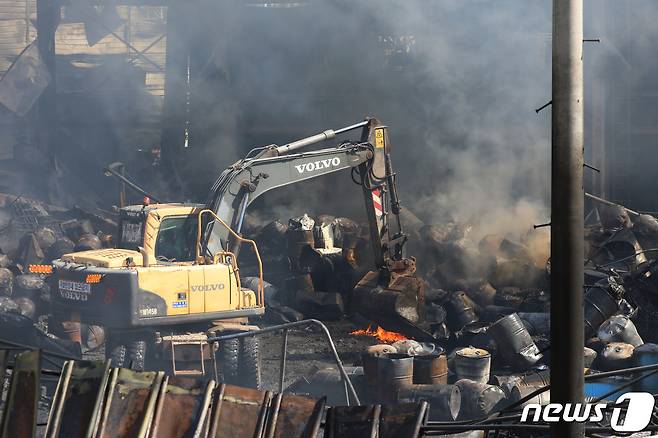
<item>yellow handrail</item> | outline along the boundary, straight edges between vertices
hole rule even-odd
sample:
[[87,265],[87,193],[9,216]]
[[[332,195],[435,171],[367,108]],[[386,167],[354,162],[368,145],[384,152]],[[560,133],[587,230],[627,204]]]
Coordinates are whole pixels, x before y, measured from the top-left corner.
[[[262,261],[257,246],[256,242],[250,239],[245,239],[232,230],[230,226],[225,223],[215,212],[209,209],[205,209],[198,213],[198,223],[196,249],[196,260],[199,261],[201,256],[202,217],[204,214],[209,213],[228,230],[231,235],[241,242],[250,244],[252,246],[258,262],[259,270],[259,279],[257,295],[257,303],[260,307],[264,305],[264,299],[263,270]],[[237,267],[237,260],[232,263],[237,281],[239,291],[242,285],[241,284]],[[228,255],[230,253],[224,252],[223,253]],[[234,254],[232,259],[235,259]]]

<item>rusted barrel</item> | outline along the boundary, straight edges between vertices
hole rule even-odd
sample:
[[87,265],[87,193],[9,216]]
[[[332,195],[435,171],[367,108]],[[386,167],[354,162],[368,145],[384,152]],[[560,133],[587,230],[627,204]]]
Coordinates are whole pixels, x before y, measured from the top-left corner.
[[448,317],[447,322],[450,329],[454,331],[458,331],[467,325],[479,321],[479,319],[475,311],[475,304],[462,290],[451,294],[446,304],[448,312],[447,315]]
[[438,350],[426,355],[419,355],[414,357],[413,370],[413,384],[429,384],[434,385],[443,384],[447,384],[448,372],[447,359],[443,349],[438,348]]
[[400,388],[398,396],[398,402],[403,403],[417,403],[425,400],[430,406],[429,417],[430,421],[453,421],[458,417],[461,407],[461,403],[462,397],[460,387],[453,385],[439,385],[435,384],[429,385],[423,384],[421,385],[415,384],[408,387]]
[[630,367],[632,364],[632,359],[634,348],[632,345],[625,343],[609,343],[602,351],[598,358],[596,368],[605,371],[610,371]]
[[455,354],[454,363],[455,373],[458,379],[468,379],[476,382],[485,383],[489,382],[491,363],[491,355],[487,350],[470,347],[459,349]]
[[74,321],[63,321],[62,325],[64,332],[69,339],[74,342],[81,343],[81,323]]
[[536,363],[542,356],[527,330],[518,315],[515,313],[501,318],[490,327],[488,332],[494,339],[501,355],[506,362],[518,370],[523,370],[527,369]]
[[585,339],[595,336],[599,327],[605,321],[618,310],[618,301],[605,288],[607,284],[601,283],[601,285],[590,288],[585,294],[584,299],[584,309]]
[[495,410],[501,407],[501,403],[505,400],[505,395],[502,389],[496,386],[465,379],[461,379],[454,384],[461,390],[461,407],[458,419],[460,420],[479,419],[487,416]]
[[401,388],[411,386],[413,382],[413,357],[406,354],[392,353],[378,359],[378,372],[380,391],[380,396],[384,401],[394,403],[397,399],[398,392]]

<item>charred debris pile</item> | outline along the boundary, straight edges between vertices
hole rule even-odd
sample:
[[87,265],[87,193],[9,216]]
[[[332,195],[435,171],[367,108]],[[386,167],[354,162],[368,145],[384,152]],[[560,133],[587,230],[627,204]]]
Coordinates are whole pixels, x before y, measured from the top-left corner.
[[[431,420],[478,419],[512,405],[550,382],[550,289],[550,265],[547,229],[531,229],[520,237],[478,234],[476,226],[462,223],[424,224],[419,220],[409,220],[409,253],[417,257],[417,275],[425,282],[425,294],[413,302],[363,303],[353,289],[374,264],[367,227],[351,219],[324,215],[304,216],[261,224],[248,215],[243,233],[257,240],[265,268],[266,322],[278,324],[310,318],[332,321],[349,317],[363,328],[345,336],[372,336],[372,345],[357,354],[361,358],[346,369],[361,399],[370,403],[387,403],[429,401]],[[622,207],[599,206],[588,219],[584,328],[588,339],[583,351],[588,374],[605,373],[605,378],[586,383],[586,396],[615,399],[619,389],[635,377],[611,376],[617,370],[658,362],[657,293],[658,221],[650,215],[631,214]],[[100,349],[104,342],[103,328],[71,322],[48,320],[51,289],[40,273],[30,272],[30,265],[44,265],[68,252],[112,246],[116,225],[111,214],[99,215],[78,208],[63,209],[14,195],[0,198],[0,312],[4,340],[75,357],[80,355],[79,342],[84,350]],[[328,397],[328,404],[344,404],[345,392],[336,369],[323,369],[298,379],[286,391]],[[245,288],[257,280],[249,275],[253,266],[246,250],[240,256]],[[634,383],[632,387],[658,393],[658,382],[651,378]],[[362,308],[382,306],[379,319],[365,316]],[[529,401],[545,404],[551,400],[549,390]],[[395,324],[386,317],[387,311],[408,324]]]
[[47,279],[47,272],[40,272],[54,260],[69,252],[97,249],[111,246],[117,225],[109,215],[98,215],[79,208],[65,209],[43,203],[33,199],[12,195],[0,195],[0,323],[2,327],[2,343],[20,347],[35,348],[72,358],[80,356],[80,341],[86,350],[97,350],[104,343],[104,333],[101,327],[84,325],[82,332],[79,323],[64,321],[53,321],[49,316],[49,306],[52,288]]
[[[424,400],[431,402],[430,418],[438,420],[478,419],[517,403],[518,407],[530,402],[545,404],[550,402],[550,390],[527,400],[522,398],[550,383],[550,265],[548,228],[537,227],[516,238],[497,235],[478,236],[476,226],[454,223],[427,226],[418,221],[410,235],[409,252],[418,258],[418,275],[426,283],[425,294],[416,304],[390,308],[409,318],[408,326],[388,326],[386,320],[363,319],[359,313],[363,305],[351,292],[371,264],[367,230],[353,220],[325,215],[314,217],[303,215],[287,222],[276,221],[258,226],[250,222],[248,228],[262,249],[266,271],[267,318],[275,324],[304,318],[337,319],[347,315],[364,326],[352,335],[371,335],[374,342],[348,370],[362,398],[371,402],[404,402]],[[585,328],[587,342],[582,349],[588,374],[605,373],[658,362],[656,319],[658,308],[658,283],[656,279],[658,244],[658,221],[651,215],[631,215],[622,207],[598,206],[588,218],[586,231]],[[329,396],[329,403],[345,402],[338,372],[325,368],[309,378],[299,379],[288,391]],[[607,376],[586,383],[586,397],[614,399],[622,392],[615,391],[636,377]],[[657,393],[656,382],[645,378],[631,387]]]

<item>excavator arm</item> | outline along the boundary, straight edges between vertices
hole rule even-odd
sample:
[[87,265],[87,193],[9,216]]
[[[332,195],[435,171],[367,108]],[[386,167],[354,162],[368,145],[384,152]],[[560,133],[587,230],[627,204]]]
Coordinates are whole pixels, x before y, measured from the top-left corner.
[[[344,170],[352,169],[359,175],[359,183],[363,189],[367,214],[370,227],[376,266],[383,269],[389,261],[401,261],[404,257],[403,249],[406,238],[402,232],[399,217],[399,207],[395,187],[395,177],[392,172],[390,160],[390,147],[385,126],[375,119],[367,120],[336,131],[328,131],[282,146],[271,145],[256,151],[255,155],[236,162],[222,173],[213,186],[206,206],[227,222],[236,232],[240,233],[247,208],[261,195],[273,189]],[[211,255],[223,250],[236,250],[227,230],[210,222],[206,227],[204,247],[206,255]],[[309,145],[332,138],[339,133],[362,128],[360,142],[346,142],[336,147],[299,153],[292,153]],[[391,215],[396,219],[389,228],[388,220]]]

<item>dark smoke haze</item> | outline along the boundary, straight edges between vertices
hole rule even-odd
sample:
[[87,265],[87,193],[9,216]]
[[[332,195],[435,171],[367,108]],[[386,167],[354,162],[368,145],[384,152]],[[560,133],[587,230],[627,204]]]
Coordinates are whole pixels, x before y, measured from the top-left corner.
[[[296,7],[261,7],[260,0],[223,2],[201,0],[182,5],[173,2],[168,11],[167,92],[162,143],[165,159],[177,169],[175,177],[167,166],[160,177],[133,164],[124,152],[132,148],[159,146],[159,139],[137,145],[126,144],[114,128],[130,120],[137,124],[153,119],[126,105],[124,97],[111,97],[97,114],[104,126],[102,133],[88,133],[78,126],[62,126],[67,135],[62,142],[71,145],[65,175],[75,175],[103,196],[97,202],[105,207],[117,197],[99,169],[111,160],[128,161],[130,171],[144,187],[153,187],[163,198],[202,200],[217,174],[254,146],[286,142],[330,128],[337,128],[359,120],[366,115],[378,117],[389,126],[402,201],[427,224],[453,220],[475,222],[479,233],[523,234],[532,224],[549,222],[550,107],[536,115],[534,109],[551,100],[551,2],[504,0],[423,0],[295,1]],[[597,186],[596,177],[587,172],[586,186],[615,200],[655,209],[654,197],[633,195],[633,189],[650,184],[656,139],[650,128],[655,124],[656,102],[647,97],[628,99],[639,92],[656,90],[655,27],[658,5],[649,1],[591,1],[586,2],[586,38],[601,38],[601,44],[586,44],[586,160],[601,167],[608,181]],[[345,173],[273,192],[255,206],[283,219],[306,212],[358,216],[363,211],[361,195]],[[81,148],[88,153],[86,165],[70,164]],[[183,128],[187,119],[190,127],[190,148],[183,148]],[[608,148],[608,159],[601,164],[593,147]],[[101,138],[113,145],[91,152]],[[633,134],[632,125],[644,127],[641,135]],[[632,149],[648,159],[633,160]]]
[[[383,2],[366,0],[357,2],[315,2],[295,8],[230,7],[228,25],[217,33],[216,41],[226,41],[210,51],[219,78],[195,86],[203,100],[217,91],[225,98],[208,120],[210,124],[232,119],[238,127],[221,132],[211,140],[213,165],[220,169],[251,146],[284,142],[329,128],[336,128],[358,120],[367,115],[376,116],[388,124],[394,147],[394,165],[398,172],[403,201],[426,222],[478,219],[484,232],[519,232],[547,218],[545,207],[548,193],[550,113],[535,114],[533,109],[550,99],[550,5],[540,2],[431,1],[419,2]],[[314,208],[316,212],[341,210],[344,215],[360,211],[361,197],[345,174],[310,183],[308,189],[293,188],[269,195],[266,205],[300,213]]]

